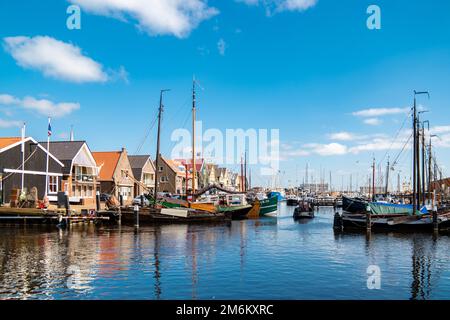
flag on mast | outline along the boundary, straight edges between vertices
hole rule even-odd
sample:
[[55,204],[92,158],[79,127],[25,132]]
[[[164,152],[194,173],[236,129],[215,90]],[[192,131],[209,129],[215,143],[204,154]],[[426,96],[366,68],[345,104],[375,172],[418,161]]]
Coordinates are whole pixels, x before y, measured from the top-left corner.
[[52,134],[51,122],[51,118],[49,116],[48,121],[48,134],[47,145],[46,164],[46,182],[45,197],[49,196],[48,195],[49,189],[49,162],[50,144],[50,138]]

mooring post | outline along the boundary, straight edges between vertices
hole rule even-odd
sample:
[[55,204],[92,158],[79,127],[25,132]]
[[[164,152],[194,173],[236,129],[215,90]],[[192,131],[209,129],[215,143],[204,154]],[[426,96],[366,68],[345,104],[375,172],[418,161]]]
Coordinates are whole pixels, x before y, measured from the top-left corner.
[[433,226],[434,232],[438,232],[439,230],[438,214],[437,211],[433,211],[433,215],[432,213],[433,219]]
[[139,228],[139,206],[137,205],[134,206],[135,222],[135,228]]
[[98,190],[96,193],[96,210],[98,213],[101,209],[101,206],[100,193]]
[[370,232],[371,230],[372,221],[371,220],[371,213],[369,210],[366,214],[366,228],[367,232]]
[[341,215],[336,211],[334,216],[334,220],[333,227],[335,230],[342,230],[343,226],[343,221]]
[[69,197],[67,193],[67,191],[64,196],[64,203],[66,215],[66,224],[69,229],[70,225],[70,221],[69,217],[70,215],[70,208]]
[[65,205],[66,216],[69,216],[70,210],[69,196],[65,192],[64,199],[64,207]]

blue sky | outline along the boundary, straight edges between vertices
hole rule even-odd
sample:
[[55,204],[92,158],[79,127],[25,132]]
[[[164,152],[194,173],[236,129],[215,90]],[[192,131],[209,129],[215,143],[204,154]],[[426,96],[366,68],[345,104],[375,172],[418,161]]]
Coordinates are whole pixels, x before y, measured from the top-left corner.
[[[406,116],[405,110],[412,105],[412,90],[430,90],[432,99],[419,98],[419,103],[430,112],[426,116],[439,135],[437,154],[445,172],[450,154],[449,82],[450,78],[449,1],[318,0],[216,1],[191,0],[192,7],[172,6],[159,6],[157,0],[135,1],[143,6],[130,7],[125,0],[122,7],[107,6],[112,1],[19,1],[0,2],[0,96],[0,136],[18,136],[20,122],[26,121],[28,134],[40,140],[46,139],[46,113],[53,113],[54,139],[64,139],[74,124],[76,138],[87,140],[92,150],[116,150],[124,146],[132,153],[137,150],[155,116],[161,88],[173,89],[166,95],[162,153],[169,154],[174,145],[169,136],[175,128],[189,127],[191,81],[194,74],[201,84],[198,100],[198,117],[206,128],[255,128],[280,129],[282,182],[286,185],[303,180],[304,164],[309,163],[317,179],[321,168],[327,173],[332,170],[335,185],[348,184],[350,175],[361,184],[365,183],[372,156],[385,163],[387,153],[394,159],[409,136],[404,132],[392,143]],[[72,2],[81,6],[81,31],[66,28],[67,8]],[[366,25],[367,9],[373,3],[381,8],[381,30],[369,30]],[[141,151],[154,154],[155,130],[152,130]],[[57,49],[48,51],[52,44],[70,52],[75,60],[60,60]],[[396,169],[409,173],[408,155],[401,157]],[[255,183],[267,184],[268,178],[254,176]],[[22,52],[38,45],[44,51]],[[370,108],[376,111],[356,113]],[[38,57],[39,53],[52,58]]]

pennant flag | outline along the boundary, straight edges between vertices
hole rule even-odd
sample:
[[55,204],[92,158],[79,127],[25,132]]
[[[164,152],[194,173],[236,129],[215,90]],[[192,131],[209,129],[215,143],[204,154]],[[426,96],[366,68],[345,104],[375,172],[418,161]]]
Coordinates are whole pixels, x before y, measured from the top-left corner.
[[50,121],[49,120],[48,129],[48,136],[49,138],[52,134],[52,130]]

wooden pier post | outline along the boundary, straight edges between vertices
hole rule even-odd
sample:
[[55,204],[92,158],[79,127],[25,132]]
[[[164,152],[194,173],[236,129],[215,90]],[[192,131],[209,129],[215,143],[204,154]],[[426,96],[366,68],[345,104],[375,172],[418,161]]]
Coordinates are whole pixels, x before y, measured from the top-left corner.
[[64,203],[66,214],[66,216],[69,216],[70,212],[70,206],[69,197],[66,192],[66,194],[64,196]]
[[437,211],[433,211],[432,215],[433,219],[433,228],[434,232],[438,232],[439,230],[438,214]]
[[96,193],[96,210],[98,213],[101,209],[101,206],[100,193],[98,190]]
[[336,211],[334,217],[333,229],[335,230],[342,231],[343,227],[343,221],[341,216],[339,212]]
[[367,232],[371,232],[371,227],[372,223],[371,218],[371,212],[369,212],[371,211],[367,212],[366,217],[366,228]]
[[135,222],[135,228],[139,228],[139,206],[137,205],[134,206]]

